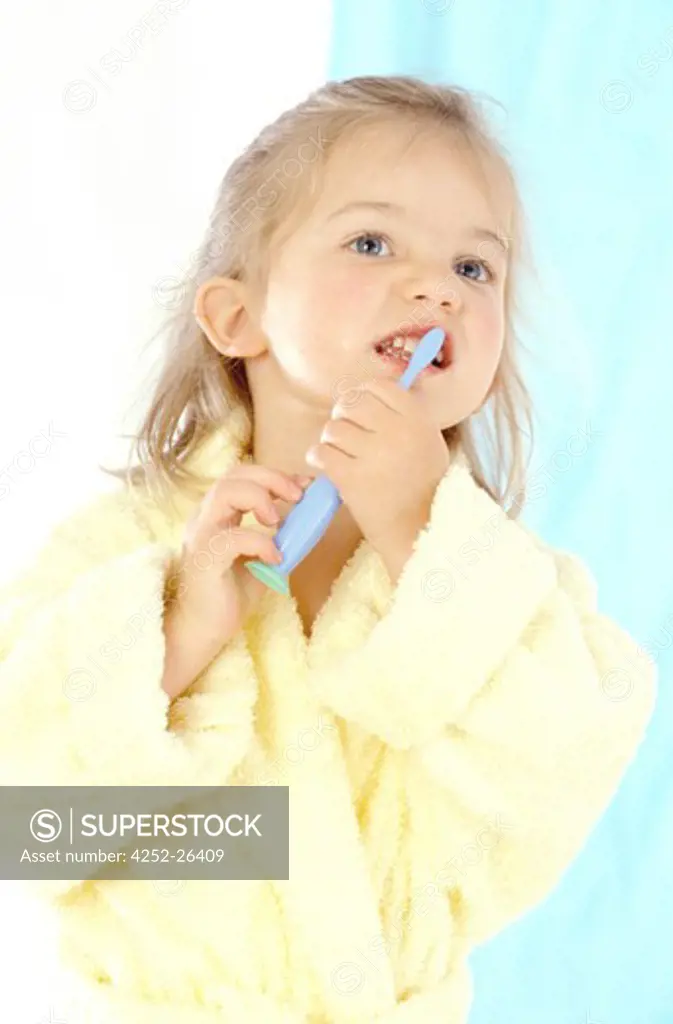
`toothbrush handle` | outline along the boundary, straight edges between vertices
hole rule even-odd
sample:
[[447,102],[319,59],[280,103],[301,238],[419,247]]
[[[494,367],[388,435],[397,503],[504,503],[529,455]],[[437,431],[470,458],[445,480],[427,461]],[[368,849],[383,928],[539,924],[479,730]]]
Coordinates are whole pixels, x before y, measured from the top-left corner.
[[409,365],[398,379],[396,383],[405,390],[409,389],[418,375],[425,368],[421,365],[417,367]]
[[283,554],[283,561],[277,567],[280,573],[287,573],[303,559],[315,546],[324,534],[338,508],[343,500],[334,484],[324,474],[315,478],[306,490],[302,498],[283,521],[274,537],[274,541]]

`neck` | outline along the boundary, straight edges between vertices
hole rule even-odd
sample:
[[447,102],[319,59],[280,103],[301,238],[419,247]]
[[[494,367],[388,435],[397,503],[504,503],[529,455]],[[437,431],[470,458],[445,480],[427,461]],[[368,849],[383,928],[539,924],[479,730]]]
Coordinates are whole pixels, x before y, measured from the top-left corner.
[[362,534],[346,506],[342,504],[338,510],[322,538],[295,569],[292,574],[294,592],[313,585],[328,589],[356,550],[363,538]]
[[267,353],[247,360],[246,371],[252,397],[253,411],[252,450],[256,463],[290,474],[312,475],[316,471],[305,461],[308,448],[318,443],[322,430],[330,416],[335,400],[289,390],[286,382],[273,359]]

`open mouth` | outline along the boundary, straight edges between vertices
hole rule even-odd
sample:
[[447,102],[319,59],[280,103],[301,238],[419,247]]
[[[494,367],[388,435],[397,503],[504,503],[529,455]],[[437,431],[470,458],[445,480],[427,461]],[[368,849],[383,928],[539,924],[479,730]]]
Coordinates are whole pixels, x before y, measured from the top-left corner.
[[[409,362],[416,347],[422,338],[434,324],[421,329],[416,329],[407,332],[403,331],[392,334],[374,344],[374,348],[377,354],[387,361],[403,369]],[[445,332],[445,336],[442,348],[436,357],[423,373],[437,373],[446,369],[453,363],[453,347],[450,335]]]

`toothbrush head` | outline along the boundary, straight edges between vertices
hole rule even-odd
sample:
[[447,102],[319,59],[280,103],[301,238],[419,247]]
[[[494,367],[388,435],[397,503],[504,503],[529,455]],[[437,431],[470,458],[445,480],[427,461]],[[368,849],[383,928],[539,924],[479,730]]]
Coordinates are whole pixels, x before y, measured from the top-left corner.
[[439,353],[443,345],[445,333],[440,327],[433,327],[421,339],[414,351],[407,367],[398,382],[401,387],[408,389],[413,383],[415,379],[433,360]]
[[254,560],[245,563],[247,569],[254,576],[268,587],[286,596],[290,595],[288,580],[287,576],[277,568],[262,561]]

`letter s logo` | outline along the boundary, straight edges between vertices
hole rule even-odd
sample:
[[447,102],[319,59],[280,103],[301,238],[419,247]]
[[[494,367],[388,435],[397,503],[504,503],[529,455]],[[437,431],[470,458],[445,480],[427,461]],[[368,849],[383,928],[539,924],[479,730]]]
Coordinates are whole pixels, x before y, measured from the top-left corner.
[[51,842],[59,836],[62,830],[62,822],[58,814],[54,811],[50,809],[41,809],[32,816],[30,823],[30,831],[34,838],[41,842]]

